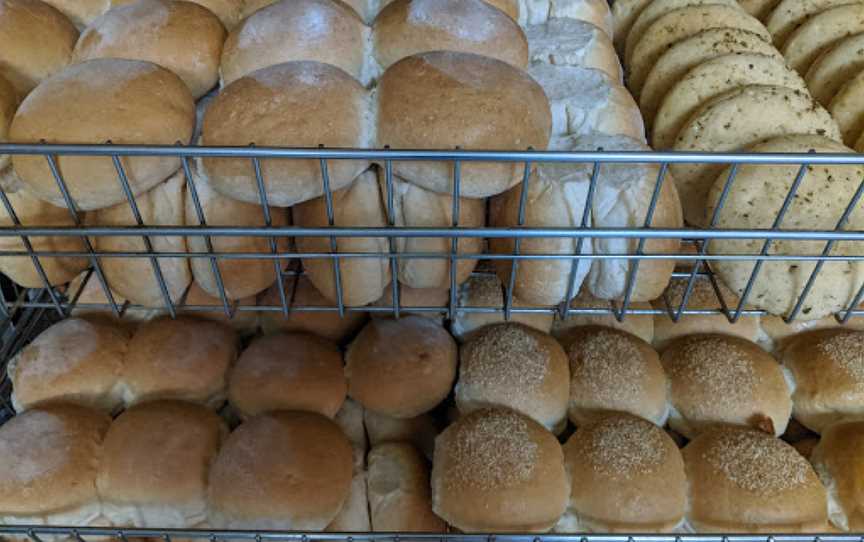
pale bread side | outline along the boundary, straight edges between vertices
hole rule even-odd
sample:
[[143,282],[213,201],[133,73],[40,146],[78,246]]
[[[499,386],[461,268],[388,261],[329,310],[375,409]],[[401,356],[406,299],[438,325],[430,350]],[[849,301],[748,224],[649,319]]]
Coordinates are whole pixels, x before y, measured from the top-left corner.
[[739,3],[744,10],[751,15],[764,22],[766,18],[776,6],[779,0],[738,0]]
[[781,0],[765,20],[766,27],[772,35],[776,46],[781,49],[790,35],[803,23],[810,17],[832,7],[851,3],[855,0]]
[[615,81],[623,82],[623,73],[611,39],[602,29],[588,22],[571,19],[551,19],[545,23],[525,27],[525,34],[527,38],[529,51],[529,62],[534,63],[544,63],[559,66],[577,66],[601,70]]
[[646,6],[650,4],[652,0],[617,0],[612,3],[611,9],[613,18],[613,41],[619,53],[623,53],[625,48],[627,38],[630,30],[637,17]]
[[524,28],[530,25],[540,24],[553,19],[569,19],[583,21],[593,24],[605,32],[610,39],[613,37],[613,17],[609,4],[606,0],[518,0],[518,23]]
[[828,105],[828,109],[839,125],[844,142],[851,146],[855,144],[864,129],[864,72],[860,72],[845,84],[844,84]]
[[815,60],[806,73],[805,79],[813,97],[822,104],[827,106],[837,93],[841,87],[855,75],[864,69],[864,32],[843,39],[824,52]]
[[864,31],[864,2],[833,7],[811,17],[794,31],[785,42],[781,50],[789,65],[804,75],[819,55],[841,39]]

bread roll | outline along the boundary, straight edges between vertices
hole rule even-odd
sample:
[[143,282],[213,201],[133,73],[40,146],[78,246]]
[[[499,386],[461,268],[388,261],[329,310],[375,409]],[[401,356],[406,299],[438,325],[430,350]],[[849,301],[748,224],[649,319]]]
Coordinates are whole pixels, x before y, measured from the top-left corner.
[[352,455],[351,444],[336,424],[325,417],[315,413],[282,411],[256,417],[244,423],[230,435],[211,466],[209,480],[209,502],[210,522],[215,528],[287,530],[321,530],[334,519],[348,495],[352,478]]
[[[464,149],[509,150],[528,148],[545,149],[548,142],[551,124],[548,102],[542,88],[522,71],[497,60],[472,54],[439,51],[420,54],[400,60],[382,75],[377,90],[378,112],[378,126],[375,146],[414,149],[445,149],[459,146]],[[461,165],[461,195],[468,197],[487,197],[504,191],[518,182],[525,164],[472,162]],[[404,180],[436,192],[452,193],[453,164],[445,162],[421,162],[408,161],[393,163],[393,172]]]
[[[805,78],[809,89],[815,99],[824,105],[828,105],[841,87],[864,69],[864,33],[858,33],[842,39],[832,44],[830,48],[820,54],[807,71]],[[797,2],[788,2],[790,9],[797,9]],[[800,3],[809,8],[815,3]],[[833,4],[836,0],[828,0]],[[822,4],[818,0],[815,5]]]
[[528,65],[528,41],[517,23],[502,11],[482,0],[395,0],[387,4],[376,17],[372,31],[375,60],[383,70],[401,59],[419,53],[443,50],[477,54],[497,59],[523,69]]
[[[370,257],[358,258],[340,258],[339,263],[342,298],[342,303],[347,306],[363,306],[380,298],[384,289],[391,280],[389,260],[381,256],[389,251],[386,238],[350,237],[336,239],[337,252],[370,253]],[[374,172],[370,170],[359,176],[356,181],[343,189],[333,192],[332,201],[335,227],[385,227],[387,223],[386,209],[382,205],[382,195]],[[312,283],[324,297],[334,303],[338,303],[334,266],[331,258],[305,258],[303,262],[304,270]],[[303,227],[325,227],[329,225],[326,200],[323,196],[295,206],[292,210],[295,225]],[[295,240],[299,253],[327,253],[331,251],[330,237],[299,237]]]
[[369,410],[386,415],[401,418],[409,418],[417,416],[432,409],[448,395],[456,376],[457,354],[456,343],[442,327],[424,317],[407,316],[399,319],[375,319],[369,322],[347,349],[345,374],[348,381],[348,394]]
[[120,377],[130,338],[118,325],[78,318],[68,318],[49,327],[10,361],[7,371],[12,384],[11,401],[16,411],[21,412],[42,403],[61,401],[89,406],[111,411],[122,404]]
[[804,75],[819,55],[841,39],[864,31],[864,6],[854,3],[839,5],[834,5],[807,18],[799,25],[795,29],[782,44],[781,50],[789,65],[800,73]]
[[244,417],[250,417],[272,410],[291,410],[315,412],[333,419],[345,400],[346,386],[341,353],[335,344],[314,335],[302,333],[280,333],[255,339],[242,354],[231,372],[228,391],[230,404]]
[[108,415],[77,406],[56,404],[32,410],[9,419],[0,429],[0,507],[3,524],[88,526],[99,522],[101,509],[96,487],[96,476],[102,449],[102,441],[111,421]]
[[578,426],[594,421],[609,411],[627,412],[648,420],[659,426],[665,425],[669,412],[667,401],[667,385],[666,378],[657,353],[648,344],[637,337],[616,329],[592,326],[571,329],[561,339],[570,361],[570,398],[568,412],[570,420]]
[[[580,314],[572,313],[568,319],[563,320],[556,315],[550,332],[556,339],[565,337],[569,329],[590,326],[600,326],[618,329],[636,336],[650,344],[654,339],[654,314],[632,314],[628,313],[621,322],[612,314]],[[601,300],[593,297],[585,287],[570,303],[571,308],[617,310],[620,306],[607,300]],[[652,308],[648,302],[631,302],[627,310],[648,310]]]
[[[569,19],[587,22],[599,28],[611,38],[613,34],[613,17],[608,3],[603,0],[519,0],[516,10],[520,26],[534,25],[557,19]],[[498,8],[507,11],[504,7]]]
[[[611,80],[619,83],[623,82],[623,72],[609,35],[596,25],[585,21],[568,18],[549,18],[545,23],[526,26],[526,35],[528,42],[530,60],[532,64],[541,63],[558,66],[577,66],[599,70],[609,76]],[[575,3],[589,3],[584,1]]]
[[517,323],[504,323],[486,327],[476,333],[460,347],[459,378],[455,387],[455,400],[461,414],[466,414],[479,409],[493,407],[509,408],[528,416],[555,433],[560,433],[566,424],[570,374],[567,356],[563,349],[553,337]]
[[827,526],[827,505],[826,492],[809,463],[789,445],[762,432],[743,428],[726,427],[713,429],[692,441],[682,450],[689,484],[689,507],[687,518],[690,527],[701,533],[808,533],[823,532]]
[[334,419],[351,443],[353,450],[353,476],[349,493],[339,513],[330,524],[326,527],[326,531],[335,532],[368,532],[372,530],[368,502],[366,460],[366,453],[369,447],[364,425],[364,408],[352,399],[346,399],[337,413]]
[[66,67],[69,62],[78,34],[73,24],[59,11],[50,5],[39,0],[1,0],[0,5],[0,63],[3,67],[2,74],[13,86],[20,97],[24,97],[45,79]]
[[[458,294],[458,306],[465,308],[494,308],[499,310],[492,312],[468,312],[457,310],[455,318],[451,321],[450,328],[457,340],[465,341],[476,331],[485,326],[505,321],[504,310],[505,298],[505,287],[497,275],[486,273],[472,275],[466,282],[461,285]],[[549,333],[554,317],[552,313],[536,312],[512,313],[510,321],[520,323],[545,333]],[[534,307],[533,303],[524,303],[514,296],[513,301],[513,307]]]
[[[98,278],[94,271],[84,271],[73,279],[66,288],[66,294],[69,301],[75,300],[75,307],[69,315],[84,317],[91,321],[101,319],[112,323],[117,322],[120,326],[128,327],[131,335],[138,322],[147,320],[163,312],[158,309],[146,309],[127,306],[120,315],[120,319],[116,320],[110,307],[110,303]],[[111,292],[119,311],[126,301],[121,295]],[[91,307],[87,305],[95,305],[99,307]]]
[[476,411],[462,417],[437,437],[431,479],[433,511],[448,523],[464,532],[545,532],[552,528],[565,510],[570,492],[570,484],[565,472],[563,451],[554,436],[533,420],[513,411],[504,409],[489,409]]
[[192,2],[176,0],[137,0],[132,3],[112,9],[95,21],[82,34],[73,51],[73,63],[96,58],[124,58],[152,62],[170,70],[179,76],[188,87],[195,99],[200,98],[216,85],[218,79],[219,61],[226,32],[218,18],[209,10]]
[[[414,312],[409,309],[414,308],[447,307],[450,301],[449,290],[440,288],[414,288],[399,283],[398,299],[400,309],[399,316],[411,314],[425,317],[443,323],[444,317],[444,312],[434,312],[422,311]],[[393,295],[392,291],[393,283],[391,282],[385,289],[381,297],[371,305],[378,307],[386,307],[392,310],[388,312],[369,312],[371,318],[384,318],[393,316]]]
[[[359,148],[369,147],[367,131],[369,127],[367,91],[344,71],[321,62],[287,62],[249,73],[225,88],[211,103],[205,115],[201,140],[202,145],[243,146],[247,145],[303,147],[316,146]],[[262,159],[260,165],[269,205],[289,206],[321,196],[324,192],[320,163],[316,160],[292,160],[289,168],[282,160]],[[253,166],[250,160],[239,158],[203,158],[203,173],[215,190],[223,195],[245,202],[259,204],[261,200]],[[346,187],[369,166],[364,160],[334,160],[327,163],[330,188],[336,190]],[[268,118],[268,127],[262,127],[261,118]],[[285,28],[278,27],[283,36],[289,34]],[[293,6],[295,2],[280,3]]]
[[673,439],[660,428],[644,420],[625,414],[612,414],[578,428],[563,447],[571,491],[568,510],[556,527],[555,532],[671,532],[683,521],[687,498],[687,484],[682,456]]
[[[360,329],[368,319],[367,312],[347,311],[344,317],[340,317],[337,311],[304,311],[292,310],[286,318],[282,312],[265,311],[259,314],[262,330],[266,334],[282,331],[302,331],[315,334],[341,345],[349,341]],[[295,282],[295,277],[285,277],[285,291],[289,299],[292,307],[337,307],[334,303],[322,295],[315,287],[306,275],[300,275]],[[282,306],[277,285],[274,284],[260,296],[258,302],[258,306]]]
[[429,413],[410,418],[396,418],[377,413],[369,410],[364,410],[364,423],[370,446],[374,447],[389,442],[406,442],[411,444],[425,455],[431,461],[433,456],[434,448],[434,441],[439,431],[435,420]]
[[125,402],[129,405],[156,399],[174,399],[198,403],[217,409],[223,404],[226,394],[228,370],[238,355],[238,340],[235,332],[224,324],[187,317],[167,318],[153,319],[143,324],[135,333],[129,345],[122,373]]
[[[823,329],[836,328],[859,331],[864,330],[864,319],[854,316],[850,318],[846,324],[840,324],[833,314],[817,320],[803,320],[796,319],[787,324],[781,316],[763,315],[758,318],[763,341],[767,344],[767,349],[781,355],[785,347],[795,340],[798,334]],[[864,310],[864,305],[859,305],[856,310]]]
[[[245,308],[252,308],[256,306],[256,296],[249,296],[232,302],[229,299],[229,307],[234,312],[229,320],[225,315],[223,301],[220,297],[214,297],[205,291],[196,283],[192,282],[186,292],[183,302],[183,306],[178,308],[180,313],[196,318],[212,320],[225,323],[234,328],[243,335],[253,334],[257,331],[259,314],[254,310],[241,310]],[[209,307],[209,310],[196,310],[186,309],[186,307]]]
[[[364,72],[365,41],[369,31],[357,13],[340,1],[326,0],[283,0],[260,9],[246,18],[229,34],[224,46],[221,65],[222,85],[226,86],[240,78],[257,70],[285,62],[302,61],[313,61],[338,68],[365,84],[371,77]],[[334,120],[340,118],[342,114],[335,112],[325,113],[322,119]],[[319,140],[313,144],[327,143]]]
[[[225,28],[229,31],[233,30],[245,16],[241,16],[241,11],[244,6],[243,0],[189,0],[194,3],[206,8],[218,17]],[[111,0],[111,6],[114,7],[125,5],[138,1],[139,0]],[[51,0],[54,2],[67,0]]]
[[111,6],[111,0],[46,0],[46,3],[52,6],[66,16],[79,32],[84,30],[88,26],[96,19],[107,11]]
[[228,430],[221,418],[215,413],[203,407],[178,401],[157,401],[133,407],[122,414],[112,423],[106,435],[96,483],[102,503],[104,516],[114,525],[142,527],[176,528],[193,527],[207,519],[207,481],[210,464]]
[[702,334],[683,337],[671,343],[660,357],[669,381],[669,391],[672,410],[669,421],[671,428],[691,439],[715,424],[728,424],[754,427],[776,437],[784,433],[792,410],[791,392],[777,361],[755,344],[737,337],[721,335]]
[[409,443],[386,443],[372,448],[368,456],[369,466],[368,480],[370,513],[373,532],[425,532],[442,533],[446,532],[446,524],[432,510],[429,480],[429,470],[425,458]]
[[858,483],[864,449],[864,422],[848,420],[832,424],[823,431],[822,436],[812,453],[812,463],[828,493],[828,505],[829,517],[833,525],[844,531],[860,531],[864,522],[860,504],[864,496]]
[[[332,1],[343,4],[352,9],[367,24],[371,24],[378,12],[380,8],[391,0],[382,0],[380,6],[377,0],[345,0],[343,3],[338,0],[332,0]],[[242,5],[241,20],[249,17],[258,11],[266,7],[278,2],[278,0],[244,0]]]
[[[16,90],[6,78],[0,75],[0,143],[7,143],[9,128],[19,103],[19,99]],[[7,155],[0,154],[0,185],[6,189],[7,177],[13,174],[9,166],[11,158]]]

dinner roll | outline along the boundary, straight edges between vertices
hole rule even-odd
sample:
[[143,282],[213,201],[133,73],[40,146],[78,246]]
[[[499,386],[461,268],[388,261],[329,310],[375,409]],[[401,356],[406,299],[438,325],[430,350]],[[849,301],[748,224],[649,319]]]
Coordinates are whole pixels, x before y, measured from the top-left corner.
[[142,527],[176,528],[193,527],[207,519],[206,488],[209,468],[227,431],[225,424],[217,414],[203,407],[179,401],[158,401],[135,406],[121,414],[111,425],[106,435],[96,483],[102,503],[104,516],[114,525]]
[[[375,146],[409,149],[451,149],[458,146],[464,149],[505,150],[533,148],[546,149],[551,128],[551,118],[548,102],[542,88],[524,72],[498,60],[468,53],[438,51],[415,55],[401,60],[390,67],[380,78],[377,91],[378,123]],[[505,191],[521,179],[524,163],[461,163],[461,195],[468,197],[486,197]],[[393,163],[393,172],[404,180],[436,192],[452,193],[453,164],[448,162],[406,161]]]
[[[111,0],[44,0],[50,5],[66,16],[73,24],[79,32],[83,30],[111,7]],[[118,0],[114,0],[114,4],[118,3]]]
[[457,349],[455,341],[442,327],[426,318],[414,316],[408,316],[398,319],[373,319],[363,329],[347,349],[345,374],[348,381],[348,394],[369,410],[386,415],[401,418],[409,418],[417,416],[432,409],[448,395],[456,375]]
[[433,511],[448,523],[464,532],[545,532],[553,527],[566,508],[570,490],[570,484],[565,472],[562,448],[554,436],[533,420],[514,411],[503,409],[483,409],[463,416],[437,437],[431,479]]
[[101,509],[96,488],[96,480],[103,439],[111,421],[108,415],[78,406],[56,404],[35,409],[11,418],[0,427],[0,516],[4,525],[25,524],[88,526],[99,522]]
[[333,419],[345,400],[346,386],[341,353],[336,345],[325,339],[306,333],[278,333],[273,335],[256,338],[242,354],[231,372],[228,391],[230,404],[244,417],[251,417],[272,410],[291,410],[315,412]]
[[658,356],[649,344],[635,336],[620,330],[598,326],[587,326],[569,330],[561,339],[569,358],[570,366],[570,396],[568,412],[570,420],[578,426],[588,423],[610,411],[627,412],[648,420],[659,426],[664,426],[669,413],[667,401],[667,385],[665,375]]
[[125,402],[129,405],[156,399],[175,399],[198,403],[217,408],[221,406],[226,396],[228,370],[238,355],[238,340],[235,332],[225,324],[178,315],[176,319],[165,317],[153,319],[141,325],[132,337],[122,372]]
[[[84,271],[73,279],[66,288],[66,295],[71,300],[75,300],[75,307],[69,314],[73,316],[84,317],[91,321],[99,319],[118,324],[123,327],[128,327],[131,335],[139,321],[148,319],[162,313],[157,309],[141,309],[137,310],[133,307],[128,306],[121,314],[121,319],[116,319],[110,307],[110,303],[95,271]],[[114,292],[111,292],[118,309],[122,308],[126,300]],[[98,305],[93,307],[87,305]]]
[[179,76],[188,87],[195,99],[200,98],[216,85],[218,79],[219,61],[226,32],[218,18],[209,10],[192,2],[177,0],[137,0],[132,3],[112,9],[95,21],[82,33],[73,53],[73,62],[99,58],[124,58],[152,62],[170,70]]
[[[654,338],[654,314],[630,314],[629,310],[648,310],[652,308],[650,303],[644,302],[631,302],[628,307],[628,312],[621,322],[612,313],[600,314],[580,314],[572,313],[565,321],[557,315],[552,325],[551,334],[557,338],[565,337],[569,329],[594,325],[618,329],[636,336],[650,344]],[[611,301],[598,299],[591,295],[587,288],[583,287],[577,296],[570,303],[571,308],[589,309],[618,310],[620,305]]]
[[737,337],[711,334],[699,334],[681,338],[671,343],[660,357],[668,379],[671,407],[669,426],[690,439],[715,424],[731,424],[758,428],[771,435],[778,436],[784,433],[792,411],[791,393],[779,364],[772,356],[753,343]]
[[611,414],[578,428],[564,446],[565,464],[571,487],[569,508],[556,527],[555,532],[671,532],[683,521],[687,496],[687,484],[682,456],[673,439],[662,429],[642,419],[626,414]]
[[[770,349],[779,354],[802,333],[831,328],[838,328],[859,331],[864,330],[864,319],[853,315],[846,324],[840,324],[833,314],[817,320],[802,320],[796,319],[788,323],[781,316],[767,315],[761,315],[759,321],[763,340],[767,346],[762,346]],[[856,310],[864,309],[864,304],[860,304]]]
[[827,526],[827,503],[826,492],[810,464],[788,444],[762,432],[746,428],[720,427],[707,432],[690,442],[682,451],[689,485],[689,507],[687,518],[690,527],[700,533],[724,533],[823,532]]
[[[189,0],[195,3],[206,8],[218,17],[225,28],[229,31],[235,28],[244,17],[241,12],[245,3],[250,3],[242,0]],[[111,0],[111,6],[116,7],[136,2],[139,0]],[[52,0],[52,2],[65,1],[70,0]]]
[[0,5],[0,72],[12,84],[19,96],[23,98],[41,82],[68,65],[79,32],[65,15],[50,5],[39,0],[1,0]]
[[408,442],[420,451],[431,461],[433,457],[434,447],[434,441],[439,431],[435,418],[427,413],[411,418],[396,418],[377,413],[369,410],[363,410],[363,419],[370,446],[374,447],[389,442]]
[[242,424],[229,436],[211,466],[209,478],[209,501],[210,523],[214,528],[289,530],[321,530],[334,519],[348,495],[352,478],[352,447],[336,423],[321,415],[307,412],[280,411],[256,417]]
[[455,400],[461,414],[465,414],[482,408],[503,407],[512,409],[533,419],[554,433],[560,433],[566,424],[567,406],[570,389],[568,383],[570,375],[567,356],[560,344],[551,336],[517,323],[504,323],[486,327],[480,330],[460,347],[459,378],[455,387]]
[[855,417],[864,414],[864,346],[864,332],[835,328],[806,332],[796,336],[782,354],[782,363],[789,371],[794,382],[792,396],[794,417],[808,428],[818,433],[823,431],[828,425],[845,417]]
[[[361,84],[339,68],[324,63],[303,61],[279,64],[256,71],[239,78],[221,91],[208,107],[204,117],[201,144],[207,146],[246,146],[252,144],[262,146],[312,147],[317,146],[359,148],[369,147],[368,94]],[[323,195],[324,189],[319,159],[291,160],[289,168],[283,160],[261,159],[260,166],[269,205],[289,206]],[[225,196],[249,203],[261,204],[254,166],[248,158],[203,158],[203,173],[215,190]],[[337,190],[347,186],[369,166],[365,160],[333,160],[328,162],[330,189]],[[292,35],[285,28],[279,27],[280,35]],[[301,5],[286,1],[279,5]],[[269,119],[265,127],[261,122],[262,118]]]
[[[8,131],[16,110],[20,101],[16,90],[8,80],[0,74],[0,142],[4,143],[8,142]],[[12,170],[9,166],[11,158],[7,155],[0,154],[0,185],[6,189],[6,183],[10,182],[9,178],[12,174]]]
[[372,530],[368,502],[366,460],[366,453],[369,447],[364,426],[364,409],[357,402],[347,398],[337,413],[334,420],[344,433],[352,445],[353,450],[353,476],[349,493],[340,511],[325,530],[332,532],[368,532]]
[[111,411],[122,404],[120,376],[130,339],[125,331],[116,324],[80,318],[67,318],[48,328],[10,360],[7,371],[12,383],[11,401],[16,411],[20,412],[41,403],[61,401],[81,404]]
[[862,458],[864,458],[864,421],[847,420],[830,425],[823,432],[821,438],[813,451],[811,461],[822,482],[827,489],[829,502],[828,507],[830,520],[837,527],[845,531],[859,532],[864,526],[861,504],[864,500],[864,495],[859,484]]
[[[435,312],[423,311],[413,312],[411,308],[447,307],[450,301],[449,290],[444,288],[414,288],[398,283],[398,299],[400,311],[399,316],[413,314],[429,318],[443,323],[444,318],[443,311]],[[372,303],[373,306],[390,308],[388,312],[369,312],[371,318],[384,318],[393,316],[393,283],[391,282],[386,288],[379,299]]]
[[[256,296],[250,296],[234,301],[229,300],[229,308],[233,311],[230,319],[225,316],[223,301],[218,295],[214,297],[205,291],[196,283],[192,282],[186,292],[182,306],[177,308],[179,313],[195,318],[206,319],[224,323],[232,327],[242,335],[248,335],[253,334],[257,331],[259,314],[254,310],[241,310],[254,308],[256,304]],[[192,310],[191,307],[209,307],[209,310]]]
[[371,449],[368,458],[368,476],[369,502],[372,530],[378,532],[446,532],[446,523],[432,512],[429,477],[429,467],[420,452],[409,443],[385,443]]

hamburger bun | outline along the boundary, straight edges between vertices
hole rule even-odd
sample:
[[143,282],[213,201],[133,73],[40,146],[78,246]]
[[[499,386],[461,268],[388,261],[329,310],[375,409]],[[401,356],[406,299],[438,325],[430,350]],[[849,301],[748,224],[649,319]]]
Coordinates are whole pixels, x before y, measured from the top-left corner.
[[824,430],[820,439],[812,452],[811,462],[827,490],[829,500],[828,505],[829,517],[834,526],[844,531],[860,532],[864,526],[864,518],[860,505],[864,496],[857,481],[862,467],[861,463],[864,456],[864,421],[846,420],[831,425]]

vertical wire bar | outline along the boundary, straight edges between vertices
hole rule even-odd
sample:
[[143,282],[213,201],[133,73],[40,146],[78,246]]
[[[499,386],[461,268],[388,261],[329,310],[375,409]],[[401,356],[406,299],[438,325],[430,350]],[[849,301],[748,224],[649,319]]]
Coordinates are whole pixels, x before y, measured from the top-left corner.
[[[252,157],[253,166],[265,223],[268,228],[272,226],[272,218],[259,159],[258,157]],[[273,262],[276,274],[278,290],[284,318],[289,315],[289,309],[284,287],[281,260],[277,258]],[[276,239],[273,235],[269,235],[268,238],[271,253],[278,256],[279,253]]]
[[[392,310],[395,318],[399,318],[400,314],[400,307],[398,273],[398,267],[399,263],[397,254],[396,239],[392,235],[388,237],[388,247],[390,255],[391,288],[392,296]],[[386,203],[388,227],[392,228],[395,227],[394,190],[393,181],[392,160],[385,160],[385,175]],[[389,150],[389,145],[384,147]]]
[[[806,175],[808,164],[801,164],[796,176],[772,225],[771,230],[776,230],[780,227],[801,183]],[[765,260],[760,258],[755,264],[742,295],[732,316],[731,322],[734,323],[738,320],[760,272]],[[768,254],[773,239],[767,238],[764,242],[759,256],[764,256]]]
[[[579,237],[576,242],[575,253],[577,257],[572,260],[563,308],[559,313],[562,318],[567,321],[571,314],[571,300],[575,294],[575,280],[581,260],[580,258],[585,239],[584,237]],[[585,205],[581,219],[580,226],[583,230],[587,228],[593,205],[593,200],[599,175],[601,164],[598,162],[594,162],[588,188]]]
[[[145,250],[149,256],[149,260],[159,287],[166,308],[172,318],[176,318],[176,310],[163,275],[161,268],[157,259],[154,255],[154,249],[150,237],[145,235],[141,237],[145,246]],[[144,224],[141,214],[134,196],[131,190],[125,170],[118,155],[112,155],[112,160],[126,198],[128,202],[133,215],[133,218],[138,226],[143,226]]]
[[[100,262],[89,238],[86,235],[81,237],[83,243],[99,280],[103,293],[108,301],[113,313],[116,318],[121,318],[122,314],[111,291],[106,279]],[[66,184],[59,171],[55,155],[47,153],[46,158],[50,170],[57,184],[75,226],[81,227],[80,216]]]
[[[632,294],[635,288],[636,280],[641,259],[644,253],[644,248],[646,241],[646,237],[640,237],[637,245],[636,256],[630,269],[629,269],[624,298],[619,312],[614,315],[619,322],[623,321],[632,298]],[[643,228],[650,229],[652,224],[663,183],[665,179],[668,168],[668,163],[664,162],[660,165],[655,186],[646,215]]]
[[862,284],[848,309],[844,312],[842,317],[839,313],[834,318],[841,324],[846,324],[852,315],[852,311],[859,305],[864,297],[864,284]]
[[[524,167],[517,218],[517,224],[519,227],[524,226],[531,169],[531,161],[526,161]],[[506,322],[510,320],[513,301],[513,291],[514,291],[519,260],[516,258],[511,259],[511,268],[508,283],[505,294],[504,313]],[[521,245],[521,237],[516,236],[514,239],[514,248],[513,255],[516,256],[520,255]]]
[[[223,280],[218,264],[218,258],[215,256],[211,236],[207,235],[203,235],[204,240],[207,253],[211,255],[209,259],[212,272],[214,276],[219,294],[223,307],[224,313],[227,319],[232,319],[234,314],[231,304],[228,299]],[[206,227],[207,223],[205,215],[188,161],[188,156],[182,156],[181,161],[189,190],[200,226]]]
[[0,324],[0,328],[2,328],[5,321],[11,318],[11,313],[4,295],[2,291],[0,291],[0,316],[2,316],[3,320]]
[[[459,238],[454,235],[451,239],[451,246],[449,266],[449,293],[448,314],[449,320],[454,320],[456,316],[455,312],[457,303],[456,288],[457,290],[457,264],[458,244]],[[456,229],[459,225],[460,209],[461,181],[461,163],[458,159],[454,161],[453,180],[452,221],[452,227]]]
[[[340,260],[338,252],[338,246],[336,236],[330,236],[330,251],[334,255],[333,264],[334,279],[336,292],[338,313],[340,318],[344,318],[345,314],[341,276]],[[319,162],[321,171],[328,224],[332,228],[335,224],[335,215],[333,205],[333,201],[329,175],[328,165],[325,159],[321,158]],[[398,280],[396,286],[398,289]]]
[[[784,321],[788,323],[792,322],[798,314],[802,307],[814,284],[816,279],[825,263],[825,260],[819,260],[810,275],[806,284],[793,309],[788,316],[784,317]],[[859,184],[857,189],[852,199],[842,214],[835,227],[834,231],[839,232],[844,228],[864,192],[864,179]],[[823,256],[828,256],[837,241],[832,239],[827,242],[821,254]]]

